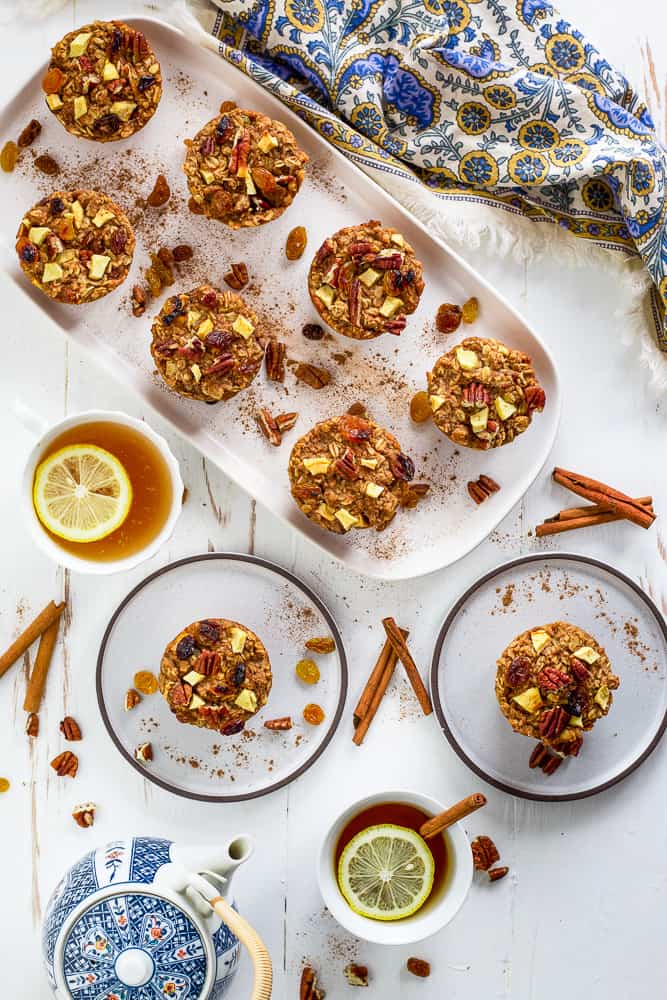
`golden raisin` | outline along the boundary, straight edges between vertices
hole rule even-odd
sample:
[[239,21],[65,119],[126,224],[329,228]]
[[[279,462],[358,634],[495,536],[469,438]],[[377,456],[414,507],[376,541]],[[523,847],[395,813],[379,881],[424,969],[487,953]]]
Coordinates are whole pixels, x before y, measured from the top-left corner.
[[479,310],[479,305],[477,297],[470,297],[464,304],[462,308],[462,318],[464,323],[469,324],[473,323],[477,318]]
[[0,780],[0,793],[4,793],[8,791],[10,787],[10,781],[6,778],[2,777]]
[[42,90],[48,95],[58,92],[62,86],[65,79],[65,77],[61,70],[57,67],[51,67],[44,76],[42,83]]
[[431,417],[432,413],[428,392],[424,391],[418,391],[412,398],[410,404],[410,416],[413,421],[419,423],[424,422]]
[[146,670],[142,670],[137,672],[134,677],[134,687],[143,694],[148,695],[154,694],[158,689],[158,681],[154,674],[150,671]]
[[14,170],[19,154],[19,150],[17,144],[12,141],[8,141],[4,145],[0,154],[0,165],[3,171],[7,172],[11,172]]
[[162,289],[162,283],[159,276],[153,267],[146,269],[145,276],[151,293],[155,298],[159,295]]
[[305,643],[307,649],[323,654],[331,653],[336,649],[334,638],[326,636],[324,637],[315,637],[307,640]]
[[157,275],[163,286],[171,286],[174,282],[173,270],[158,255],[151,252],[150,257],[151,257],[152,269]]
[[322,708],[318,704],[310,703],[305,706],[303,713],[303,717],[305,721],[311,725],[320,725],[323,721],[325,717],[325,714]]
[[168,183],[164,174],[158,174],[154,187],[147,199],[147,204],[152,207],[161,207],[170,199],[171,191]]
[[450,303],[443,303],[438,309],[436,316],[436,327],[440,333],[452,333],[458,328],[461,322],[462,315],[462,311],[460,306]]
[[301,257],[306,247],[307,241],[307,236],[306,229],[302,226],[298,226],[291,230],[287,237],[285,249],[286,256],[288,260],[297,260]]
[[307,684],[314,684],[318,682],[320,678],[320,672],[316,663],[311,659],[302,659],[297,662],[295,670],[298,677]]

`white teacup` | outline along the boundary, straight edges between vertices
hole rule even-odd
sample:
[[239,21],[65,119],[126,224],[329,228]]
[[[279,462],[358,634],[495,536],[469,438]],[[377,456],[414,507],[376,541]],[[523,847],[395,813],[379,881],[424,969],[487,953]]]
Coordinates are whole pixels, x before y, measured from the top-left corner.
[[[18,415],[29,428],[36,431],[39,437],[29,454],[24,469],[21,490],[21,502],[32,538],[36,545],[58,564],[85,574],[104,575],[132,569],[155,554],[171,535],[182,508],[183,485],[178,464],[165,440],[144,422],[118,411],[90,410],[74,414],[47,428],[40,426],[39,417],[19,404],[15,404]],[[45,451],[52,441],[71,428],[91,422],[103,422],[120,424],[131,428],[149,440],[157,449],[165,464],[171,481],[172,497],[169,513],[161,529],[146,546],[131,555],[118,560],[98,561],[74,554],[58,545],[45,530],[35,512],[33,501],[33,485],[36,468]]]
[[460,824],[455,824],[441,834],[445,839],[448,856],[448,871],[444,886],[413,915],[397,921],[380,921],[363,917],[352,910],[339,889],[335,867],[335,850],[341,834],[351,819],[366,809],[377,804],[397,802],[409,804],[432,816],[442,812],[447,806],[426,795],[406,790],[391,790],[374,794],[351,804],[331,825],[324,839],[317,865],[317,874],[320,891],[327,907],[338,922],[351,933],[364,940],[378,944],[399,945],[412,944],[431,936],[446,926],[456,915],[466,899],[473,878],[473,861],[468,839]]

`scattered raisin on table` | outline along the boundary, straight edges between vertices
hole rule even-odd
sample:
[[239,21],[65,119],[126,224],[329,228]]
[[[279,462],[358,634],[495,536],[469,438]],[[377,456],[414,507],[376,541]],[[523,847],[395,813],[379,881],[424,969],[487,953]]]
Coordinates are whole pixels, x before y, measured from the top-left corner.
[[436,316],[436,327],[440,333],[452,333],[459,327],[462,317],[462,310],[460,306],[450,303],[444,303],[439,306]]
[[473,323],[477,318],[479,310],[479,305],[477,297],[470,297],[464,304],[461,311],[462,313],[462,318],[464,323],[469,324]]
[[35,159],[34,163],[35,167],[45,174],[51,176],[58,174],[60,171],[60,167],[56,160],[48,154],[42,154]]
[[164,174],[158,174],[154,187],[147,199],[147,204],[152,207],[160,207],[167,203],[171,195],[171,190]]
[[303,717],[305,721],[311,725],[320,725],[324,720],[325,714],[322,708],[318,704],[310,703],[305,706],[303,713]]
[[307,241],[307,236],[306,229],[302,226],[298,226],[291,230],[286,240],[285,253],[288,260],[298,260],[302,255],[306,247]]
[[143,694],[149,695],[155,693],[158,688],[158,682],[156,677],[151,671],[143,670],[136,673],[134,677],[134,687]]
[[429,419],[432,414],[428,393],[425,391],[418,391],[412,398],[410,404],[410,416],[413,421],[417,423],[422,423]]
[[308,684],[314,684],[318,682],[320,678],[320,672],[316,663],[311,659],[302,659],[297,662],[295,670],[298,677],[304,682]]
[[18,140],[18,146],[22,148],[30,146],[41,132],[42,127],[39,121],[33,118],[25,127],[20,134]]
[[13,171],[18,160],[19,150],[17,145],[12,141],[8,141],[4,145],[0,154],[0,165],[3,171],[8,173]]

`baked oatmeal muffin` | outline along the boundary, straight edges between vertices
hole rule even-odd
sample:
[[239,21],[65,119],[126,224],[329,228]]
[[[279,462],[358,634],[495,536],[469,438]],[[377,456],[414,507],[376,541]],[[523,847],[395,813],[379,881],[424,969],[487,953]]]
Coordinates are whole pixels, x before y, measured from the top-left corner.
[[190,140],[186,140],[187,152],[183,167],[192,199],[199,208],[199,213],[222,222],[231,228],[255,227],[274,220],[284,212],[295,198],[303,181],[308,157],[298,146],[295,137],[285,125],[259,112],[234,108],[211,120]]
[[162,658],[158,680],[159,688],[179,722],[219,731],[224,735],[233,735],[241,731],[248,720],[266,704],[272,685],[271,665],[264,645],[254,632],[235,621],[215,618],[194,622],[181,631],[166,648]]
[[590,730],[599,719],[608,713],[613,699],[612,693],[619,685],[619,678],[614,675],[604,649],[592,636],[578,626],[559,621],[520,633],[506,648],[497,662],[496,696],[501,709],[515,732],[539,740],[563,756],[577,756],[582,745],[584,732]]
[[308,279],[310,297],[324,321],[336,331],[353,339],[372,339],[384,333],[399,335],[406,327],[406,315],[415,312],[424,287],[422,263],[416,259],[413,249],[401,234],[375,220],[360,225],[343,228],[324,241],[311,263]]
[[161,98],[162,82],[160,66],[143,33],[119,21],[96,21],[67,34],[53,47],[50,64],[42,83],[47,105],[64,127],[75,136],[101,142],[128,138],[141,129],[153,115]]
[[384,530],[392,520],[399,506],[413,507],[429,488],[424,484],[408,485],[414,476],[414,465],[411,459],[401,451],[399,443],[394,436],[370,420],[347,414],[318,423],[294,445],[288,467],[292,495],[302,512],[319,526],[341,535],[353,528],[374,528],[378,531]]
[[134,232],[126,215],[107,195],[97,191],[76,190],[54,192],[40,201],[25,214],[17,233],[16,249],[21,267],[32,283],[51,298],[70,304],[83,304],[103,297],[122,283],[128,275],[135,246]]
[[529,426],[533,412],[543,410],[546,400],[545,392],[537,380],[530,358],[522,352],[508,347],[497,340],[469,337],[439,358],[428,376],[428,391],[435,425],[456,444],[476,449],[486,450],[509,443]]
[[159,372],[170,389],[185,397],[206,402],[216,402],[230,398],[251,384],[261,366],[264,352],[258,336],[259,329],[256,315],[240,296],[232,292],[222,292],[210,285],[201,285],[193,290],[172,296],[165,301],[152,326],[151,352]]

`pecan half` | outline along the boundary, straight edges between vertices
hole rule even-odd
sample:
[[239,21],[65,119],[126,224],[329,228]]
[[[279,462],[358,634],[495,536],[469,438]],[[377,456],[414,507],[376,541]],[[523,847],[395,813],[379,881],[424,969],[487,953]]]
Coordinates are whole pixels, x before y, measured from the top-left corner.
[[503,878],[508,874],[509,870],[508,866],[502,866],[504,867],[499,867],[489,870],[488,874],[490,881],[494,882]]
[[583,662],[572,655],[569,661],[570,668],[575,678],[580,681],[586,681],[590,676],[590,672]]
[[553,754],[545,763],[542,768],[543,773],[548,776],[554,773],[559,768],[562,763],[562,757]]
[[330,372],[321,367],[306,363],[299,363],[295,369],[294,373],[297,379],[305,383],[315,389],[320,389],[330,383],[332,377]]
[[539,687],[547,691],[556,692],[561,690],[571,684],[571,679],[569,675],[555,667],[547,666],[540,671],[537,678]]
[[242,289],[248,282],[249,276],[247,267],[245,263],[239,262],[230,265],[230,270],[222,278],[228,286],[236,290]]
[[349,963],[343,971],[349,985],[357,987],[367,987],[369,984],[369,974],[368,967],[354,963]]
[[473,381],[462,390],[462,398],[465,404],[469,405],[482,406],[490,404],[490,396],[487,389],[480,383]]
[[431,970],[430,963],[426,960],[414,957],[408,957],[406,964],[407,971],[416,976],[422,978],[429,978]]
[[529,766],[532,770],[537,767],[541,768],[546,761],[551,756],[548,749],[544,744],[540,742],[534,748],[529,759]]
[[37,737],[39,733],[39,716],[33,712],[28,715],[25,729],[26,735],[33,737]]
[[524,392],[524,396],[526,403],[529,412],[536,410],[540,411],[543,410],[546,402],[546,397],[545,390],[539,385],[527,387]]
[[126,692],[124,704],[125,711],[129,711],[135,708],[142,700],[141,694],[133,688],[131,688]]
[[209,650],[204,650],[201,653],[194,666],[195,671],[205,676],[211,676],[219,671],[221,663],[221,659],[219,653]]
[[487,871],[494,863],[501,858],[495,844],[489,836],[482,835],[475,838],[471,843],[471,848],[473,856],[473,861],[475,869],[481,871]]
[[317,986],[317,975],[312,967],[305,965],[302,971],[299,990],[299,1000],[324,1000],[325,994],[323,990]]
[[76,776],[78,769],[78,759],[76,755],[70,751],[64,751],[53,759],[50,763],[50,765],[60,777],[67,776],[73,778]]
[[82,738],[81,730],[78,724],[72,716],[66,716],[60,723],[59,727],[60,731],[68,741],[80,741]]
[[352,450],[348,447],[342,456],[336,459],[333,463],[333,470],[344,478],[350,481],[356,479],[358,475],[358,471]]
[[90,828],[94,823],[96,804],[92,802],[87,802],[75,806],[72,813],[72,817],[80,828]]
[[561,706],[555,706],[543,712],[540,722],[540,731],[541,735],[549,739],[557,738],[569,722],[569,715]]
[[298,417],[298,412],[288,412],[276,416],[275,420],[279,431],[282,434],[292,429],[296,424]]
[[387,320],[384,324],[384,329],[388,334],[399,336],[405,328],[407,324],[407,318],[403,315]]
[[132,312],[135,317],[139,317],[145,312],[146,306],[146,294],[143,288],[139,285],[135,285],[132,289],[131,299],[132,307]]
[[265,358],[266,374],[269,379],[274,381],[283,382],[285,377],[285,363],[286,347],[285,343],[272,338],[267,342],[265,353]]
[[483,474],[475,481],[467,482],[467,489],[469,494],[477,505],[483,503],[491,494],[500,490],[500,486],[490,477]]
[[188,707],[192,698],[192,686],[184,681],[181,681],[174,684],[170,692],[169,697],[172,706],[179,707]]
[[144,743],[135,748],[134,755],[135,759],[143,763],[149,762],[153,760],[153,752],[152,745],[149,741]]
[[290,716],[288,716],[264,721],[264,728],[274,731],[286,731],[291,729],[293,724]]
[[256,419],[261,432],[271,445],[278,447],[281,443],[282,439],[281,434],[276,421],[267,408],[261,408],[256,415]]

